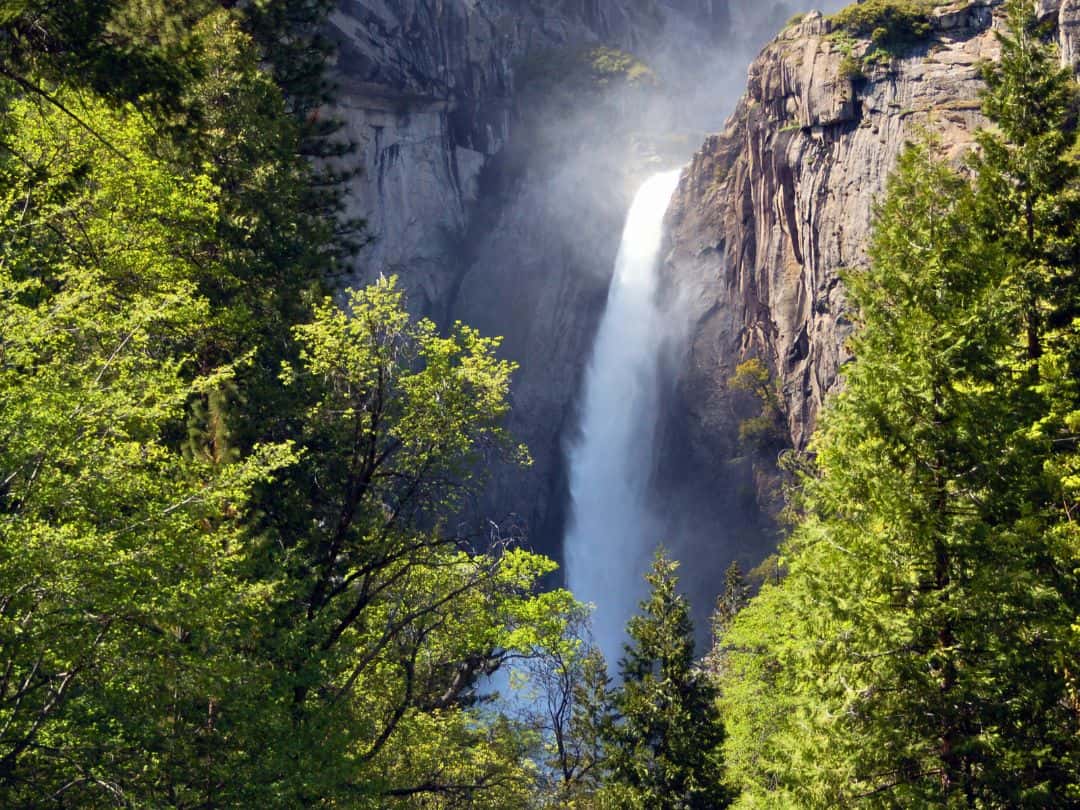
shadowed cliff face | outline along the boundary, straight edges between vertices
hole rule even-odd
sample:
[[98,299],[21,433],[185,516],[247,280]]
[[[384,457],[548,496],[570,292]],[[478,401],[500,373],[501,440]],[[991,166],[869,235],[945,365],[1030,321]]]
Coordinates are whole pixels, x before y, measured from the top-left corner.
[[[654,171],[684,164],[708,129],[719,127],[742,87],[752,48],[791,13],[782,3],[745,3],[730,10],[727,0],[569,0],[557,3],[520,0],[397,0],[376,3],[342,0],[330,23],[338,46],[339,107],[360,171],[350,184],[348,215],[366,219],[372,241],[339,283],[359,284],[383,274],[398,274],[409,293],[411,309],[445,323],[458,319],[505,338],[502,354],[522,364],[514,382],[511,429],[530,449],[535,463],[526,471],[495,465],[492,485],[477,498],[475,514],[500,520],[512,514],[542,550],[558,556],[565,507],[564,440],[577,427],[574,406],[585,361],[604,303],[625,212],[639,183]],[[590,86],[571,73],[574,56],[600,44],[636,54],[652,69],[642,76],[602,76]]]
[[[507,339],[501,353],[523,365],[514,382],[512,432],[530,447],[536,463],[527,470],[495,465],[493,485],[479,495],[468,518],[510,519],[533,536],[548,536],[544,549],[553,553],[558,521],[559,432],[565,422],[585,349],[595,324],[617,238],[618,216],[611,213],[626,204],[611,183],[573,184],[567,147],[574,138],[584,144],[586,112],[613,120],[613,103],[599,98],[560,127],[549,126],[536,109],[522,110],[521,76],[539,60],[602,42],[630,50],[657,34],[663,23],[652,3],[581,0],[552,3],[521,0],[342,0],[331,20],[331,32],[337,43],[338,116],[345,122],[343,133],[356,147],[347,165],[360,171],[350,184],[347,215],[364,219],[372,240],[339,283],[357,286],[381,275],[399,274],[412,310],[444,324],[459,319]],[[610,149],[602,174],[624,162]],[[552,186],[578,189],[556,202]]]
[[[831,22],[815,13],[788,27],[751,63],[747,90],[723,132],[708,138],[684,175],[668,215],[671,249],[664,266],[670,291],[687,301],[691,336],[676,363],[677,382],[665,413],[670,438],[664,463],[678,478],[671,493],[693,514],[688,521],[699,526],[723,526],[732,492],[754,489],[766,512],[776,509],[774,458],[758,457],[752,465],[732,461],[747,454],[738,439],[738,423],[749,414],[728,382],[740,362],[752,357],[765,361],[779,389],[790,446],[805,448],[827,393],[836,386],[852,324],[847,317],[840,272],[865,266],[873,206],[904,143],[926,131],[936,137],[946,153],[959,161],[981,123],[979,61],[995,58],[999,49],[993,33],[995,0],[978,0],[939,7],[932,17],[932,33],[924,40],[906,45],[895,59],[863,63],[869,41],[838,37]],[[1074,60],[1078,4],[1045,3],[1044,16],[1058,20],[1063,58]],[[768,553],[770,538],[750,531],[725,539],[730,555],[751,559]],[[698,529],[688,531],[683,546],[719,541]]]
[[[349,166],[361,170],[350,187],[348,215],[365,219],[373,240],[346,281],[350,283],[399,272],[411,294],[413,310],[444,317],[461,273],[459,249],[467,233],[481,191],[481,172],[504,150],[518,126],[518,75],[527,64],[546,54],[602,43],[644,56],[650,52],[670,29],[691,30],[697,39],[713,39],[727,28],[727,0],[565,0],[553,3],[528,0],[342,0],[330,19],[330,35],[337,45],[338,116],[346,123],[343,134],[357,147]],[[567,121],[566,136],[574,129]]]

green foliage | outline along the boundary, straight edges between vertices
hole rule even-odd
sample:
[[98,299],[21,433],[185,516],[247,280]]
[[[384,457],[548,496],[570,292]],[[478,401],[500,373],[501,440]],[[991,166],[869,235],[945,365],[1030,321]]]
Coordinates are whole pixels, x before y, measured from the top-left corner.
[[193,78],[189,58],[193,44],[188,37],[189,25],[208,10],[210,2],[192,2],[170,5],[144,0],[102,0],[98,2],[53,3],[48,0],[23,0],[6,4],[0,18],[0,52],[3,65],[0,75],[42,98],[49,98],[49,87],[61,83],[83,87],[114,101],[139,102],[157,111],[176,111],[185,84]]
[[725,572],[724,589],[718,597],[711,618],[712,646],[703,662],[705,669],[714,680],[721,676],[727,665],[727,653],[723,645],[723,638],[739,613],[749,602],[751,590],[739,564],[733,561]]
[[226,692],[241,698],[259,683],[256,669],[243,680],[237,633],[268,593],[261,584],[242,582],[243,532],[239,521],[256,480],[267,481],[292,458],[287,445],[256,448],[238,463],[219,467],[184,455],[167,440],[171,429],[182,425],[187,401],[229,384],[238,367],[227,363],[198,373],[192,363],[210,317],[209,302],[198,291],[198,278],[214,261],[204,236],[214,228],[217,190],[207,176],[178,177],[150,151],[154,136],[140,116],[79,102],[115,149],[110,149],[56,107],[27,98],[8,103],[9,149],[1,165],[3,240],[0,262],[0,308],[6,329],[0,343],[0,480],[0,589],[2,645],[0,791],[7,806],[29,806],[58,791],[67,806],[97,804],[110,795],[135,804],[163,800],[170,783],[180,792],[227,775],[228,756],[215,757],[216,743],[204,740]]
[[834,27],[854,36],[869,37],[873,45],[888,51],[895,51],[927,37],[931,31],[930,12],[937,3],[932,0],[866,0],[846,7],[829,18]]
[[623,683],[613,695],[617,719],[610,731],[607,766],[610,770],[610,790],[625,795],[618,805],[651,808],[720,808],[729,805],[731,797],[723,781],[723,765],[719,750],[725,734],[716,707],[716,691],[705,674],[694,665],[693,634],[687,602],[677,591],[676,564],[659,551],[646,578],[652,592],[641,605],[641,613],[631,619],[627,629],[630,639],[620,666]]
[[[846,280],[859,323],[844,391],[832,400],[810,458],[799,456],[798,525],[750,606],[741,571],[730,568],[716,616],[712,667],[722,694],[694,660],[688,606],[676,590],[675,563],[658,555],[641,614],[632,620],[620,687],[584,641],[583,610],[566,591],[542,589],[555,564],[498,538],[448,526],[492,459],[526,460],[504,430],[513,365],[497,358],[498,342],[459,324],[444,331],[410,317],[393,278],[331,301],[317,287],[350,247],[303,155],[325,153],[327,128],[308,114],[326,98],[320,26],[325,0],[56,3],[14,0],[0,5],[0,583],[0,803],[7,807],[449,807],[708,808],[728,806],[735,781],[741,806],[1070,806],[1079,801],[1080,529],[1080,280],[1074,84],[1024,7],[1011,2],[1000,66],[988,68],[985,108],[997,127],[981,134],[969,177],[934,158],[932,144],[906,151],[877,214],[870,270]],[[924,34],[926,7],[871,2],[837,16],[841,37],[870,36],[873,59]],[[486,678],[516,659],[528,660],[549,707],[540,722],[508,717],[480,698]],[[742,363],[729,384],[754,404],[742,438],[760,444],[783,434],[783,401],[765,365]],[[597,47],[579,53],[575,76],[592,89],[652,80],[646,68],[625,53]]]
[[359,784],[376,807],[400,799],[442,803],[467,794],[477,801],[505,790],[524,791],[536,777],[518,752],[529,747],[517,728],[473,705],[477,683],[511,656],[559,646],[574,602],[565,591],[538,592],[538,582],[555,567],[546,559],[499,544],[480,554],[469,551],[464,538],[441,531],[440,520],[457,510],[474,468],[497,453],[521,458],[501,427],[512,365],[493,356],[498,343],[460,325],[443,338],[429,321],[411,321],[393,279],[348,294],[347,312],[328,299],[316,308],[315,319],[294,329],[300,346],[298,361],[283,366],[283,378],[309,401],[298,446],[302,460],[288,472],[289,487],[265,513],[264,568],[286,598],[275,606],[276,647],[283,655],[281,722],[298,746],[282,753],[296,768],[278,784],[282,795],[301,803],[309,794],[346,800]]
[[590,46],[581,48],[546,49],[532,53],[518,66],[515,74],[517,87],[533,101],[557,98],[565,94],[596,93],[615,86],[651,85],[657,82],[656,74],[644,63],[630,53],[609,46]]
[[6,807],[319,806],[521,807],[532,801],[538,777],[536,734],[478,702],[478,684],[511,657],[564,649],[567,617],[580,610],[566,592],[538,588],[555,564],[501,542],[444,531],[478,469],[495,456],[525,459],[502,429],[512,365],[494,358],[496,343],[459,324],[446,335],[410,318],[392,281],[349,295],[349,315],[314,291],[347,248],[303,155],[313,132],[301,119],[303,104],[316,96],[321,49],[312,30],[325,3],[288,0],[232,5],[209,2],[39,3],[29,0],[3,6],[0,150],[0,528],[0,803]]
[[745,607],[749,600],[750,589],[740,567],[737,562],[732,562],[725,573],[724,589],[717,600],[713,616],[713,629],[714,637],[719,638],[725,633],[741,610]]
[[828,39],[842,56],[838,69],[839,76],[853,83],[861,82],[866,78],[865,71],[870,66],[865,55],[861,57],[856,57],[855,52],[858,44],[849,31],[839,30],[830,34]]
[[511,670],[516,699],[526,707],[526,725],[539,733],[542,759],[539,799],[542,807],[588,807],[597,794],[602,781],[605,762],[603,743],[613,719],[610,683],[603,655],[588,643],[588,614],[585,606],[579,606],[567,614],[568,619],[561,642],[546,644]]
[[[1078,556],[1069,470],[1075,469],[1076,437],[1067,426],[1077,407],[1076,318],[1069,309],[1076,293],[1076,174],[1068,156],[1074,138],[1068,112],[1075,84],[1054,65],[1053,53],[1033,37],[1029,10],[1014,2],[999,66],[991,70],[986,108],[1000,129],[982,134],[973,180],[933,157],[931,144],[905,151],[876,216],[869,271],[845,279],[859,322],[844,390],[831,401],[814,442],[815,468],[804,473],[800,523],[782,551],[790,573],[764,588],[723,637],[729,654],[722,695],[729,736],[725,751],[729,771],[743,792],[739,806],[848,806],[1033,807],[1075,803],[1078,757],[1075,675]],[[1037,117],[1022,113],[1029,88],[1040,96]]]
[[762,585],[769,583],[778,584],[786,573],[785,566],[779,554],[771,554],[759,564],[746,573],[748,580],[756,585]]
[[584,52],[583,56],[597,82],[602,84],[615,80],[621,80],[629,83],[655,81],[655,76],[650,68],[633,55],[619,49],[603,46],[597,46]]
[[[844,8],[829,18],[833,29],[828,38],[843,55],[838,70],[840,77],[855,83],[861,82],[877,67],[887,68],[896,57],[915,44],[926,39],[932,32],[930,14],[937,4],[934,0],[868,0]],[[870,40],[865,47],[861,47],[858,39]],[[856,55],[856,49],[862,50],[861,56]]]
[[839,75],[844,78],[852,82],[858,82],[865,79],[865,75],[863,67],[863,62],[850,54],[845,54],[842,59],[839,68]]
[[758,453],[776,452],[789,442],[784,406],[781,395],[768,369],[759,358],[751,358],[737,366],[734,373],[728,381],[728,385],[731,390],[748,394],[755,404],[756,413],[739,420],[739,439]]
[[[325,18],[334,6],[333,0],[258,0],[243,7],[243,26],[257,44],[261,60],[270,66],[276,83],[284,93],[291,113],[306,119],[317,107],[333,99],[332,90],[324,75],[325,64],[333,50],[324,33]],[[306,124],[313,128],[319,122],[307,120]],[[305,135],[318,135],[317,129],[311,129]]]
[[978,134],[981,154],[972,160],[978,175],[980,225],[992,239],[1011,245],[1010,271],[1024,287],[1028,361],[1035,365],[1046,349],[1040,332],[1049,330],[1056,342],[1080,312],[1077,268],[1080,261],[1076,237],[1076,222],[1080,206],[1077,163],[1069,151],[1074,147],[1077,91],[1070,72],[1060,66],[1056,48],[1047,44],[1049,33],[1016,3],[1008,5],[1009,33],[997,33],[1005,57],[999,66],[987,66],[984,71],[987,86],[983,99],[984,111],[997,127]]
[[581,776],[577,781],[587,789],[597,787],[605,758],[603,743],[610,733],[613,721],[613,708],[611,704],[611,683],[603,656],[597,651],[589,651],[582,661],[580,679],[575,683],[573,692],[574,706],[570,727],[571,739],[575,741],[579,750],[579,768]]

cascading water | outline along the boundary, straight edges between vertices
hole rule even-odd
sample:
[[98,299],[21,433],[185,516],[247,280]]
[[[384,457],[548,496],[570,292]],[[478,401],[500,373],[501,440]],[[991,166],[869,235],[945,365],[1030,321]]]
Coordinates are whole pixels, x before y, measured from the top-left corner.
[[642,579],[657,541],[658,525],[647,506],[647,491],[652,463],[659,388],[660,355],[665,329],[656,297],[658,256],[662,241],[663,218],[681,172],[677,170],[651,176],[638,191],[627,217],[606,304],[586,373],[580,439],[568,452],[572,519],[563,545],[569,586],[577,597],[596,606],[592,617],[594,639],[613,669],[621,653],[626,621],[634,614],[646,588]]

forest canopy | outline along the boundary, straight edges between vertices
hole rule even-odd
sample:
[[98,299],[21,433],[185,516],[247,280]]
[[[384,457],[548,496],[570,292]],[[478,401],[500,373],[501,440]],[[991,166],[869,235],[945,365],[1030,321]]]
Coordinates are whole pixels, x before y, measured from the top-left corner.
[[496,342],[462,326],[446,334],[410,317],[393,279],[350,294],[343,310],[323,286],[350,248],[349,224],[339,219],[334,177],[313,167],[309,157],[340,152],[332,132],[307,113],[326,98],[319,24],[329,3],[294,0],[241,4],[154,2],[50,3],[5,3],[0,24],[0,233],[0,706],[0,803],[7,807],[385,806],[391,801],[516,805],[532,785],[528,732],[475,701],[480,682],[508,660],[562,642],[570,595],[537,587],[553,563],[498,540],[449,530],[448,523],[486,458],[522,455],[502,432],[511,364],[495,357]]
[[[556,564],[503,536],[497,524],[463,521],[463,506],[496,460],[527,463],[528,453],[505,430],[514,364],[500,356],[498,338],[412,316],[397,278],[350,290],[330,287],[365,236],[342,212],[348,146],[323,108],[333,99],[322,27],[331,0],[98,0],[0,2],[0,806],[15,808],[322,807],[645,809],[896,807],[1080,807],[1080,244],[1076,80],[1025,2],[1005,5],[999,61],[986,66],[983,111],[989,122],[963,165],[943,159],[931,135],[907,146],[876,210],[869,269],[844,277],[856,326],[841,391],[830,400],[808,453],[791,460],[790,531],[756,596],[736,564],[719,584],[713,648],[699,659],[675,560],[658,551],[620,661],[607,663],[589,641],[588,608],[549,584]],[[742,439],[775,449],[785,416],[766,366],[751,360],[730,381],[761,406]],[[604,51],[617,73],[638,68],[620,52]],[[885,6],[840,17],[852,29]]]

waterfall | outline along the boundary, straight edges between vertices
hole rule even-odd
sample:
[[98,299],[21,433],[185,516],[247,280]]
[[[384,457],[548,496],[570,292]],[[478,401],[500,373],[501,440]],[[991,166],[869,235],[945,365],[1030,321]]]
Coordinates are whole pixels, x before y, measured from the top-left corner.
[[658,523],[647,508],[647,492],[652,464],[659,389],[659,359],[666,327],[656,299],[658,255],[661,247],[663,218],[681,172],[677,170],[651,176],[638,191],[627,217],[606,304],[585,377],[580,439],[568,449],[571,515],[564,546],[568,585],[578,599],[595,605],[592,621],[594,638],[613,672],[621,654],[627,620],[633,615],[646,590],[642,578],[657,542]]

